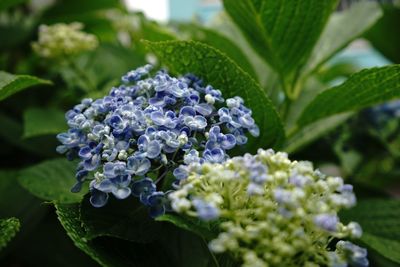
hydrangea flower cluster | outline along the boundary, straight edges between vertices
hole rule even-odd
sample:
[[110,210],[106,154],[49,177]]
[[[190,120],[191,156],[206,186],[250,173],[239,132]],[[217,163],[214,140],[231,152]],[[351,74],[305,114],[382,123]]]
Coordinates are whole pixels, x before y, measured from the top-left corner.
[[366,114],[369,118],[373,125],[374,124],[377,128],[381,127],[386,124],[392,119],[400,118],[400,100],[396,100],[379,105],[366,110]]
[[39,34],[38,41],[33,43],[32,46],[33,50],[41,57],[52,59],[57,59],[81,53],[81,52],[94,50],[98,45],[98,40],[96,36],[82,31],[83,27],[83,24],[78,22],[74,22],[69,24],[59,23],[50,26],[46,25],[41,25],[39,28]]
[[366,250],[346,241],[341,240],[335,244],[335,240],[347,237],[358,238],[363,234],[360,225],[354,221],[346,225],[340,222],[338,215],[339,209],[352,207],[356,201],[351,185],[343,183],[342,178],[326,176],[313,168],[310,162],[289,161],[286,153],[260,149],[255,156],[247,154],[242,157],[234,157],[221,164],[206,163],[202,165],[193,164],[189,166],[190,173],[187,179],[180,181],[179,189],[169,194],[172,209],[177,212],[196,217],[204,221],[218,220],[220,232],[218,236],[208,244],[210,248],[215,253],[229,252],[238,257],[244,267],[289,266],[367,266]]
[[146,65],[128,73],[122,77],[123,85],[112,88],[110,94],[98,100],[86,99],[65,114],[70,128],[68,132],[59,134],[57,138],[63,144],[57,147],[57,152],[64,153],[71,159],[78,157],[80,161],[76,174],[77,182],[71,191],[79,191],[86,180],[90,180],[91,204],[95,207],[101,207],[106,204],[110,193],[119,199],[124,199],[132,195],[138,197],[143,204],[150,207],[150,213],[153,217],[163,214],[168,205],[163,189],[169,186],[162,183],[168,175],[172,177],[172,173],[179,179],[187,178],[186,165],[194,163],[201,164],[205,162],[220,163],[228,158],[227,150],[246,143],[248,131],[254,136],[258,136],[259,130],[252,116],[251,110],[245,107],[243,101],[240,97],[224,99],[220,91],[209,85],[203,86],[202,81],[190,74],[179,78],[171,77],[166,71],[158,71],[154,77],[150,77],[151,65]]
[[400,100],[395,100],[368,109],[363,112],[361,118],[357,123],[356,127],[360,124],[367,127],[367,132],[369,133],[380,141],[392,155],[396,156],[400,156],[400,139],[399,135],[400,131]]

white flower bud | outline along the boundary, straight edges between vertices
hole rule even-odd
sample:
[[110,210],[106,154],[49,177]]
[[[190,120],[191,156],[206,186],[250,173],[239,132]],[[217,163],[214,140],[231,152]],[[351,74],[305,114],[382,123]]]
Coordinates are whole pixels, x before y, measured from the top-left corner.
[[188,200],[184,198],[180,198],[182,199],[175,199],[171,202],[171,206],[174,211],[179,212],[184,212],[190,209],[191,207],[191,202]]
[[356,222],[350,222],[347,226],[348,230],[350,234],[350,237],[355,238],[360,238],[362,235],[362,229],[360,225]]
[[213,105],[215,102],[215,100],[213,96],[209,94],[206,94],[205,96],[205,100],[208,104]]
[[118,155],[118,159],[121,160],[126,160],[128,156],[128,155],[127,151],[123,150],[121,150]]

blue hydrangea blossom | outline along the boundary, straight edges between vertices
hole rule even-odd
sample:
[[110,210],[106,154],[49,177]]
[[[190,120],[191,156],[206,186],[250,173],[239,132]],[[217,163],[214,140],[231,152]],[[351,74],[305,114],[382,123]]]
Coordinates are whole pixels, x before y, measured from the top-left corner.
[[257,137],[260,131],[252,117],[252,111],[244,106],[244,100],[239,97],[224,99],[220,91],[209,85],[204,86],[200,79],[190,74],[178,78],[170,76],[166,71],[158,71],[153,77],[149,74],[153,66],[147,65],[129,72],[122,77],[122,86],[112,88],[110,94],[97,100],[85,99],[65,114],[69,128],[68,132],[59,134],[57,138],[62,144],[56,148],[58,152],[63,153],[70,159],[80,158],[76,174],[77,182],[71,191],[78,192],[85,181],[90,181],[91,203],[94,207],[103,207],[107,202],[110,194],[119,199],[124,199],[132,195],[139,198],[144,205],[148,206],[152,217],[164,214],[168,204],[166,193],[161,191],[166,176],[173,173],[177,180],[187,178],[187,164],[201,164],[205,162],[220,163],[229,158],[227,152],[236,146],[247,143],[247,133]]

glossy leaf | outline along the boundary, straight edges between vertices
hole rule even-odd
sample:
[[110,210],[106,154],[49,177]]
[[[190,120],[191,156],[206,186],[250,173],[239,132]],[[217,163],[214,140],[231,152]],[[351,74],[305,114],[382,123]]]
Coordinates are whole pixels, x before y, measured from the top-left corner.
[[20,226],[20,223],[18,219],[14,218],[10,218],[6,219],[0,219],[0,251],[4,248],[5,248],[8,243],[16,234],[19,230]]
[[89,201],[89,195],[83,199],[80,209],[82,223],[87,233],[85,238],[90,239],[101,236],[111,236],[135,242],[148,243],[153,241],[158,238],[161,233],[161,224],[156,223],[149,215],[147,208],[132,197],[125,200],[119,200],[115,199],[111,196],[106,206],[100,208],[96,208],[91,205]]
[[336,0],[327,0],[323,1],[315,0],[245,0],[241,1],[233,0],[223,0],[224,6],[230,16],[241,29],[249,42],[260,55],[282,75],[287,76],[299,67],[307,58],[316,42],[337,2]]
[[251,64],[244,53],[242,51],[235,43],[216,31],[194,24],[184,24],[180,26],[180,30],[186,31],[184,32],[190,35],[193,40],[202,42],[211,46],[221,51],[233,60],[245,71],[257,80],[257,76]]
[[54,135],[63,132],[67,130],[67,126],[65,121],[64,112],[57,109],[30,108],[24,111],[24,131],[23,138],[29,138],[37,136],[46,135]]
[[357,206],[349,210],[344,211],[341,216],[347,221],[351,220],[356,221],[360,223],[364,231],[374,235],[386,238],[400,240],[400,201],[398,200],[372,199],[374,200],[368,200],[360,201]]
[[270,100],[256,82],[245,72],[239,67],[232,60],[216,49],[201,43],[189,41],[167,41],[165,42],[145,42],[149,49],[159,57],[162,63],[166,64],[173,72],[184,74],[189,73],[193,73],[205,80],[204,81],[221,90],[224,98],[239,96],[243,98],[247,107],[251,108],[253,112],[253,116],[261,130],[259,138],[249,138],[249,146],[253,151],[261,147],[279,147],[282,143],[284,139],[284,130],[279,116]]
[[139,244],[145,247],[157,244],[157,250],[163,250],[174,262],[173,266],[188,267],[203,267],[205,266],[214,267],[207,245],[203,239],[209,237],[206,235],[196,235],[192,233],[197,227],[199,223],[195,223],[190,220],[186,220],[187,226],[180,228],[181,224],[171,223],[167,223],[175,220],[178,216],[170,214],[159,217],[155,220],[149,217],[147,207],[143,206],[138,200],[132,197],[124,200],[118,200],[110,197],[108,204],[101,208],[94,208],[91,205],[87,196],[81,203],[80,212],[80,217],[82,225],[86,232],[85,239],[96,244],[98,238],[111,237],[126,240]]
[[349,210],[341,212],[341,218],[343,218],[345,222],[356,221],[361,225],[364,233],[360,240],[384,256],[400,264],[400,201],[396,200],[374,199],[376,200],[370,200],[360,201],[357,206]]
[[144,17],[141,17],[141,27],[140,31],[135,32],[132,37],[138,42],[142,39],[148,40],[151,41],[162,41],[173,40],[177,39],[177,36],[165,26],[159,24],[153,21],[150,21]]
[[176,214],[166,214],[161,216],[156,219],[158,221],[168,222],[184,230],[192,232],[197,235],[207,239],[211,239],[215,237],[218,233],[216,229],[212,226],[198,219],[194,218],[190,218]]
[[69,205],[63,205],[57,204],[56,206],[59,219],[70,238],[74,241],[75,245],[98,262],[101,266],[112,267],[128,266],[137,267],[141,267],[145,266],[154,267],[172,266],[181,267],[200,267],[204,266],[213,267],[217,266],[213,264],[204,265],[202,264],[210,262],[208,250],[196,236],[180,231],[168,225],[159,234],[157,239],[150,243],[139,243],[131,242],[113,237],[99,236],[93,239],[88,239],[88,233],[80,220],[79,206],[77,204]]
[[18,178],[21,185],[32,194],[44,200],[53,201],[60,203],[75,203],[80,201],[85,193],[85,185],[80,193],[72,193],[70,190],[76,181],[75,176],[76,163],[67,161],[66,159],[52,159],[27,168],[21,171]]
[[362,237],[362,241],[368,245],[371,248],[376,251],[383,256],[393,261],[394,262],[400,263],[400,241],[391,239],[383,238],[367,233],[364,233]]
[[328,60],[352,41],[361,35],[367,30],[382,16],[382,12],[378,3],[374,2],[365,2],[354,3],[348,10],[332,14],[323,32],[314,48],[306,65],[304,72],[307,73],[311,72]]
[[0,101],[20,91],[32,86],[39,85],[47,85],[51,84],[51,82],[46,80],[39,79],[39,78],[27,75],[16,75],[10,74],[6,72],[0,71]]
[[76,204],[71,205],[61,204],[56,204],[56,210],[59,220],[69,236],[77,247],[83,251],[103,267],[109,267],[124,266],[122,260],[118,257],[113,256],[111,251],[109,252],[106,248],[102,248],[97,246],[86,240],[85,235],[86,234],[84,229],[81,225],[79,218],[79,206]]
[[288,137],[284,146],[283,150],[289,153],[295,152],[307,145],[316,140],[320,137],[328,133],[337,127],[342,124],[354,114],[350,112],[329,117],[306,126],[297,131],[292,135]]
[[250,62],[253,68],[257,75],[257,79],[262,87],[269,91],[277,88],[273,84],[279,84],[279,78],[276,72],[272,70],[270,66],[266,62],[263,58],[258,55],[247,41],[240,29],[225,12],[221,12],[209,25],[209,27],[217,32],[239,47],[246,56]]
[[351,111],[356,111],[366,107],[394,99],[400,98],[400,64],[378,68],[365,69],[353,75],[341,85],[328,89],[316,96],[312,102],[308,105],[298,120],[299,126],[304,126],[323,118],[340,113]]

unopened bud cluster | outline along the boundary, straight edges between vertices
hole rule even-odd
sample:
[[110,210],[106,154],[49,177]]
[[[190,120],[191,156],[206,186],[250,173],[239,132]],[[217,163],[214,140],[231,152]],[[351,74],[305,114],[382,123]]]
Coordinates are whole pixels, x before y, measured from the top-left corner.
[[368,266],[366,250],[347,241],[339,240],[347,237],[360,238],[362,231],[358,223],[352,222],[346,225],[340,222],[338,213],[341,209],[353,207],[356,200],[350,184],[344,184],[342,178],[326,176],[314,169],[310,162],[289,161],[286,153],[260,149],[255,156],[247,154],[242,157],[236,157],[219,164],[206,163],[202,165],[192,164],[189,168],[188,178],[181,181],[178,190],[169,194],[172,208],[177,212],[196,217],[204,221],[219,220],[220,234],[208,244],[210,248],[215,253],[229,252],[241,261],[243,267],[290,266],[359,266]]
[[32,44],[33,50],[40,56],[44,58],[55,59],[59,59],[80,53],[86,51],[94,50],[98,45],[98,40],[95,35],[89,34],[82,31],[83,27],[83,24],[76,22],[68,24],[62,23],[58,23],[50,26],[46,25],[41,25],[39,28],[39,34],[38,41]]

